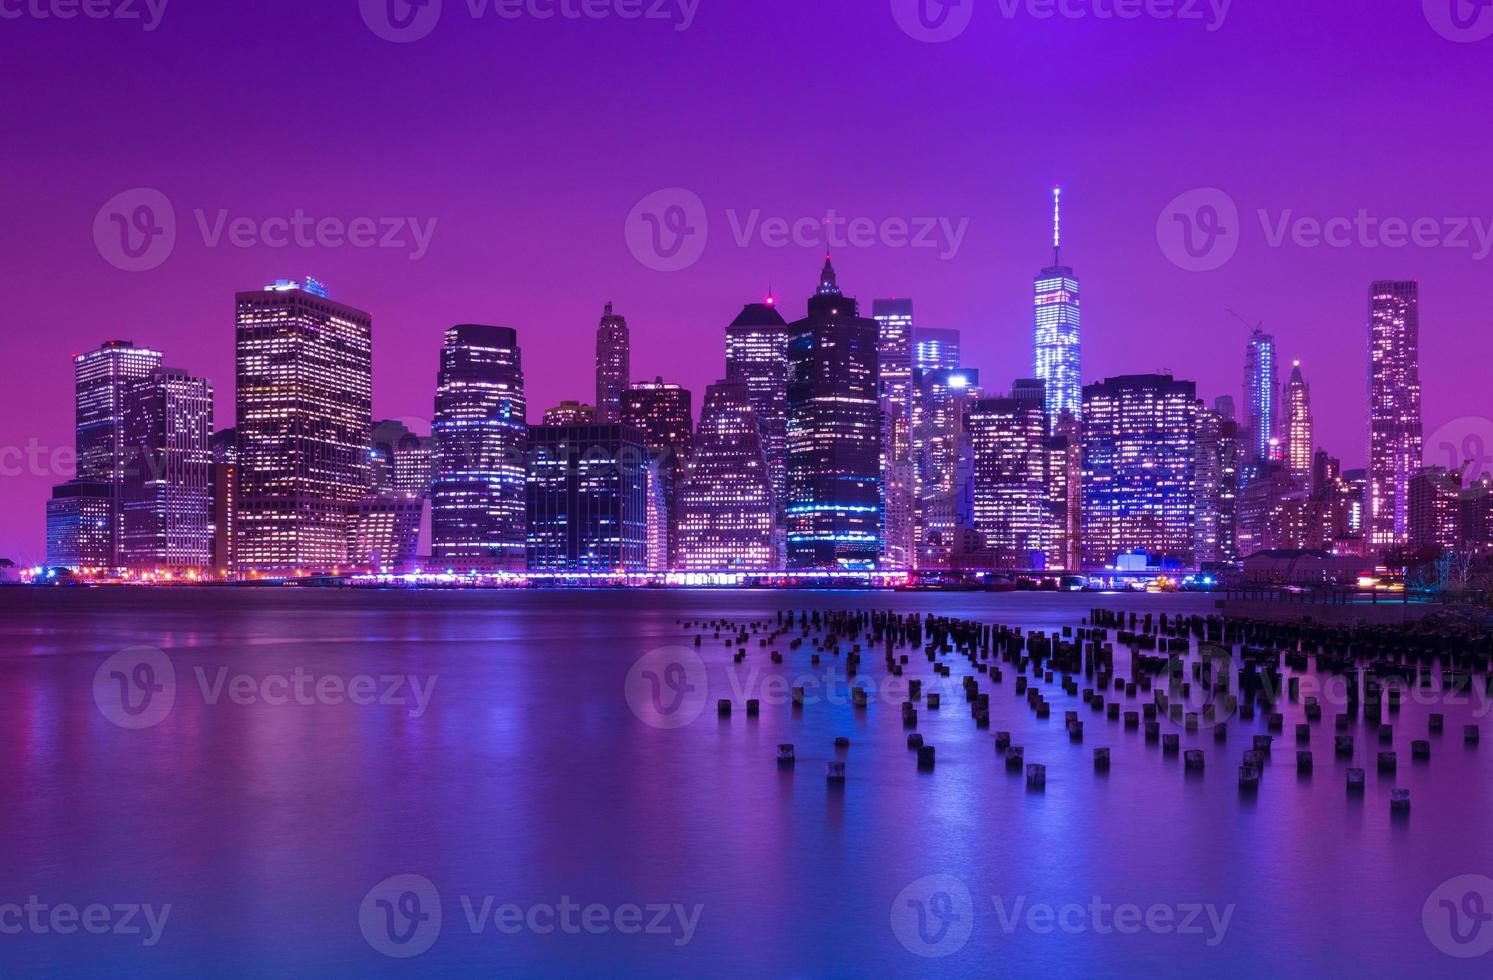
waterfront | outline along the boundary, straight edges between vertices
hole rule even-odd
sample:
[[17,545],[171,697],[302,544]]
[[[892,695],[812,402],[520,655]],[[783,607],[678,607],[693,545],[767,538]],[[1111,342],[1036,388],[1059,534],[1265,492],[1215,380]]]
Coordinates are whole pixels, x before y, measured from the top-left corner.
[[[824,677],[804,646],[774,665],[753,640],[741,669],[708,630],[700,650],[708,671],[707,709],[677,729],[644,723],[630,706],[628,675],[641,656],[693,644],[680,619],[774,620],[779,610],[895,609],[1048,630],[1077,625],[1091,607],[1207,615],[1209,596],[815,592],[388,592],[341,590],[0,590],[0,694],[6,707],[0,768],[0,902],[171,904],[157,943],[128,935],[0,935],[7,975],[455,975],[1028,976],[1485,975],[1487,959],[1456,959],[1437,950],[1421,918],[1428,897],[1451,878],[1493,872],[1493,748],[1464,746],[1461,727],[1487,709],[1485,699],[1434,705],[1409,698],[1393,720],[1400,769],[1392,781],[1370,769],[1362,798],[1344,792],[1347,761],[1332,757],[1332,707],[1313,733],[1316,773],[1297,777],[1291,735],[1302,706],[1284,705],[1286,728],[1258,794],[1242,797],[1235,780],[1239,755],[1267,722],[1233,720],[1227,746],[1177,727],[1184,748],[1204,748],[1209,765],[1202,775],[1048,684],[1053,718],[1038,721],[1009,683],[991,686],[991,731],[977,730],[962,701],[922,713],[918,729],[939,751],[936,771],[918,773],[895,702],[877,698],[861,713],[836,694],[792,711],[767,679]],[[430,949],[407,961],[382,956],[360,930],[360,905],[380,881],[412,873],[435,883],[444,914]],[[176,679],[173,702],[157,724],[130,730],[100,706],[94,683],[108,656],[142,645],[164,650]],[[953,876],[970,894],[965,945],[945,958],[921,958],[896,911],[933,875]],[[511,902],[525,909],[570,901],[609,909],[590,929],[500,932],[490,912]],[[1089,906],[1171,909],[1173,925],[1116,930],[1112,914],[1031,919],[1032,906]],[[1005,730],[1049,771],[1045,792],[1031,793],[992,750],[992,731]],[[627,907],[669,906],[658,931],[623,932]],[[1411,762],[1409,740],[1425,737],[1431,711],[1447,715],[1428,762]],[[1413,791],[1409,817],[1390,817],[1390,782]],[[1076,708],[1088,727],[1083,744],[1069,742],[1061,716]],[[772,761],[779,742],[795,743],[798,765],[782,770]],[[1380,748],[1358,719],[1358,766]],[[844,788],[826,786],[825,761],[847,762]],[[1113,771],[1095,775],[1091,750],[1112,746]],[[874,688],[885,676],[870,650],[863,679]],[[739,710],[744,696],[762,697],[760,718]],[[352,703],[355,679],[367,677],[367,704]],[[730,720],[715,716],[720,697],[738,703]],[[908,673],[929,676],[918,655]]]

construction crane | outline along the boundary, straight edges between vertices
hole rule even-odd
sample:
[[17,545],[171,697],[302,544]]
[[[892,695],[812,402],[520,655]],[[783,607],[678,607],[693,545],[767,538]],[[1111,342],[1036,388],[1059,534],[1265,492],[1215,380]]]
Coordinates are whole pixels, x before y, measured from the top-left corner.
[[1239,313],[1231,308],[1225,308],[1227,312],[1253,331],[1263,331],[1263,321],[1256,323],[1252,323]]

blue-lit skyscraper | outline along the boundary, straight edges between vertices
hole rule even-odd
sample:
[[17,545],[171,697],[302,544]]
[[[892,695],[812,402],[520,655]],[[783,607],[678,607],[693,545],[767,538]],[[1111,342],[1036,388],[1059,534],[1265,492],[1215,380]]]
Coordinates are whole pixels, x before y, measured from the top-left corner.
[[433,485],[432,547],[434,560],[456,570],[481,569],[519,572],[526,567],[526,520],[525,441],[528,433],[521,355],[514,329],[466,323],[446,330],[441,356],[433,426],[437,449],[436,476]]
[[961,366],[960,331],[953,329],[927,328],[915,328],[913,334],[913,369],[927,371],[942,369],[957,369]]
[[1253,330],[1247,345],[1244,387],[1245,407],[1245,423],[1248,427],[1249,439],[1246,467],[1246,479],[1251,479],[1263,470],[1263,463],[1269,459],[1272,440],[1276,438],[1277,394],[1277,359],[1275,338],[1258,327]]
[[1074,270],[1061,262],[1060,188],[1054,188],[1054,263],[1036,276],[1035,283],[1034,375],[1046,384],[1046,411],[1050,427],[1064,412],[1080,419],[1082,408],[1080,305],[1079,284]]
[[827,258],[816,294],[809,300],[807,317],[790,325],[787,392],[788,566],[797,569],[869,569],[876,565],[882,550],[882,495],[880,477],[881,415],[878,389],[878,323],[873,319],[859,316],[856,301],[841,294],[832,264]]

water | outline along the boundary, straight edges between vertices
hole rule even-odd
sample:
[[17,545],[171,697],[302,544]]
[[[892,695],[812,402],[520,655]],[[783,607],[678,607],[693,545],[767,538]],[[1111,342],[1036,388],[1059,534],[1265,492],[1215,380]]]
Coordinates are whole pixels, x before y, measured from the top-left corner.
[[[1493,924],[1463,947],[1421,917],[1432,891],[1461,874],[1493,874],[1493,746],[1464,747],[1461,726],[1480,706],[1407,704],[1393,720],[1400,770],[1391,779],[1373,771],[1377,741],[1355,725],[1368,786],[1361,799],[1344,792],[1346,761],[1332,757],[1332,706],[1313,732],[1316,774],[1296,776],[1293,703],[1257,796],[1242,798],[1235,779],[1241,753],[1266,722],[1233,721],[1226,747],[1204,732],[1181,740],[1208,753],[1204,775],[1184,776],[1182,761],[1048,685],[1053,717],[1039,722],[1007,680],[991,685],[992,729],[977,730],[961,698],[920,714],[919,731],[938,749],[935,772],[918,773],[895,702],[877,700],[859,714],[838,694],[795,712],[775,695],[815,675],[806,644],[776,668],[753,642],[742,668],[707,634],[708,701],[693,723],[673,729],[644,724],[629,706],[628,669],[650,650],[693,643],[677,619],[772,619],[780,608],[899,608],[1051,630],[1078,623],[1089,607],[1208,613],[1207,597],[715,592],[411,593],[281,590],[8,590],[0,590],[0,841],[0,929],[18,922],[3,903],[46,902],[42,925],[0,935],[0,973],[17,976],[368,976],[372,975],[803,976],[1486,976],[1491,957],[1454,959],[1431,941],[1464,953],[1493,936]],[[169,711],[157,725],[130,730],[109,719],[109,678],[96,700],[94,678],[109,655],[141,644],[165,650],[177,683]],[[399,952],[435,939],[419,956],[390,959],[365,938],[411,907],[398,874],[428,878],[442,907]],[[159,934],[56,934],[46,917],[54,906],[96,904],[99,929],[121,924],[115,905],[172,906]],[[366,674],[383,704],[314,703],[235,703],[229,692],[276,696],[297,671],[342,683]],[[1001,728],[1049,771],[1045,793],[1029,792],[992,749]],[[1433,709],[1448,716],[1429,763],[1409,759]],[[1412,789],[1413,813],[1391,818],[1390,785]],[[1062,729],[1064,710],[1079,709],[1087,737],[1075,746]],[[412,675],[430,696],[422,708],[409,684],[391,692],[382,676]],[[1090,760],[1095,745],[1113,748],[1113,772],[1098,777]],[[837,757],[848,763],[844,788],[828,787],[824,764]],[[760,718],[745,717],[743,685],[765,700]],[[1134,929],[1114,929],[1115,906],[1136,906]],[[774,764],[777,743],[796,743],[796,767]],[[879,686],[884,674],[873,651],[862,673]],[[736,697],[735,715],[717,719],[715,698]],[[853,739],[843,756],[831,747],[837,734]],[[930,676],[920,655],[910,676]]]

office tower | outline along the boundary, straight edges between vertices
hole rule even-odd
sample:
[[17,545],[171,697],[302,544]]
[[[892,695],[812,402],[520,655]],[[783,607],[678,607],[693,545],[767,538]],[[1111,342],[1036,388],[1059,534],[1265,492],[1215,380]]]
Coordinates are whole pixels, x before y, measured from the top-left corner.
[[1239,491],[1241,448],[1237,421],[1225,416],[1224,411],[1232,409],[1232,399],[1218,399],[1213,409],[1198,408],[1196,454],[1196,476],[1195,559],[1197,563],[1230,563],[1238,559],[1236,535],[1237,506]]
[[520,572],[526,568],[526,481],[525,474],[526,404],[521,354],[515,330],[499,326],[464,324],[449,328],[444,335],[437,384],[433,427],[437,450],[436,474],[432,491],[432,560],[451,569]]
[[1083,542],[1085,567],[1112,567],[1119,555],[1141,551],[1154,558],[1169,558],[1189,566],[1193,561],[1193,522],[1196,510],[1195,457],[1197,399],[1194,383],[1175,380],[1171,375],[1135,375],[1115,377],[1084,387],[1083,484]]
[[678,384],[665,383],[660,376],[653,382],[640,382],[632,385],[622,396],[621,419],[623,425],[637,429],[644,434],[644,444],[657,468],[668,516],[666,529],[668,559],[671,568],[677,555],[678,505],[678,488],[683,473],[690,461],[693,443],[692,394]]
[[1332,546],[1331,524],[1325,520],[1326,509],[1320,500],[1314,500],[1307,485],[1282,467],[1276,466],[1269,469],[1240,491],[1237,506],[1236,542],[1241,559],[1266,550],[1324,550]]
[[304,284],[283,281],[259,291],[236,295],[236,412],[239,494],[235,518],[235,562],[245,571],[288,573],[333,570],[347,562],[347,508],[362,499],[369,487],[369,445],[371,422],[371,314],[331,300],[320,285],[311,279]]
[[720,381],[708,387],[693,456],[680,490],[677,568],[688,571],[769,570],[776,567],[773,536],[774,516],[770,478],[763,449],[761,431],[752,408],[749,389],[743,382]]
[[620,423],[622,398],[630,383],[630,341],[626,318],[613,313],[613,305],[609,302],[605,307],[596,335],[596,425],[615,425]]
[[[124,444],[122,432],[126,392],[135,382],[147,379],[161,364],[161,352],[137,347],[130,341],[118,340],[105,343],[99,349],[74,356],[75,398],[76,481],[108,485],[111,498],[108,521],[108,553],[100,568],[120,565],[121,494],[125,465],[131,449]],[[63,500],[85,500],[70,490]]]
[[174,368],[157,368],[148,379],[133,382],[125,392],[123,444],[127,452],[121,489],[119,563],[136,572],[206,572],[211,566],[213,543],[213,484],[212,480],[213,390],[210,382]]
[[1082,569],[1081,531],[1082,495],[1082,426],[1079,420],[1066,413],[1058,418],[1054,431],[1047,441],[1047,568],[1077,571]]
[[1349,526],[1353,534],[1363,536],[1367,547],[1369,484],[1369,472],[1366,468],[1343,471],[1342,479],[1349,489]]
[[671,569],[670,544],[670,513],[658,460],[649,458],[647,467],[645,532],[646,540],[646,570],[650,572],[667,572]]
[[211,439],[213,501],[212,505],[213,537],[211,569],[219,576],[228,576],[234,570],[235,514],[238,491],[237,429],[229,428],[214,433]]
[[957,369],[961,366],[960,357],[960,331],[951,329],[925,328],[915,328],[914,333],[913,369],[925,371],[943,369]]
[[590,425],[595,423],[595,407],[575,400],[566,400],[551,408],[545,410],[543,417],[543,425],[550,426]]
[[914,323],[912,300],[895,298],[873,300],[873,318],[878,322],[878,365],[882,418],[882,475],[884,502],[882,565],[891,568],[912,568],[915,549],[913,517],[915,510],[913,472],[910,455],[913,381],[913,345]]
[[649,458],[642,431],[620,425],[538,426],[529,429],[527,461],[528,565],[530,571],[591,574],[646,571],[648,562],[647,519]]
[[826,259],[817,293],[809,300],[807,316],[789,326],[787,405],[788,567],[798,569],[870,569],[881,555],[882,493],[880,478],[881,413],[878,392],[878,326],[875,320],[859,316],[856,301],[841,294],[831,262]]
[[786,559],[787,437],[787,366],[788,326],[776,308],[775,298],[769,297],[764,303],[747,304],[727,329],[726,379],[745,384],[762,434],[762,442],[772,488],[774,508],[774,568],[783,568]]
[[1082,404],[1080,306],[1079,285],[1074,269],[1061,263],[1060,188],[1054,188],[1053,264],[1039,273],[1034,282],[1034,375],[1046,383],[1047,417],[1053,421],[1065,412],[1081,419]]
[[1010,398],[990,398],[973,401],[967,409],[967,425],[973,453],[973,525],[985,538],[986,547],[994,553],[999,567],[1014,569],[1044,568],[1048,544],[1048,487],[1046,475],[1047,429],[1045,401]]
[[349,528],[349,565],[368,572],[401,574],[412,572],[417,564],[420,529],[424,505],[423,497],[404,493],[372,494],[350,507]]
[[969,409],[982,397],[977,370],[946,369],[916,370],[912,426],[916,550],[914,568],[930,570],[949,569],[961,529],[974,527],[974,452],[967,426]]
[[1463,491],[1463,472],[1433,465],[1419,469],[1412,477],[1408,485],[1408,546],[1419,549],[1454,550],[1461,545],[1461,503]]
[[1246,462],[1249,478],[1263,471],[1263,464],[1270,459],[1272,440],[1276,439],[1276,394],[1277,390],[1275,337],[1255,327],[1247,344],[1246,351],[1244,388],[1245,424],[1249,431],[1251,441]]
[[78,572],[97,572],[107,570],[114,565],[113,527],[114,487],[108,482],[75,480],[54,487],[46,508],[46,563],[49,568],[63,568]]
[[1300,360],[1293,362],[1292,373],[1285,387],[1284,399],[1285,427],[1284,459],[1288,472],[1299,480],[1309,483],[1311,478],[1314,448],[1313,441],[1313,421],[1311,405],[1310,388],[1303,376]]
[[1485,556],[1493,552],[1493,478],[1485,474],[1474,480],[1462,490],[1459,502],[1460,521],[1459,535],[1464,556]]
[[1419,367],[1419,298],[1417,281],[1378,281],[1370,287],[1370,444],[1367,497],[1368,543],[1374,554],[1406,543],[1408,537],[1408,489],[1411,476],[1422,466],[1423,440]]
[[434,437],[420,435],[412,430],[401,420],[383,420],[373,426],[371,440],[371,463],[375,472],[372,481],[372,491],[376,494],[424,498],[429,496],[436,468],[437,450]]

